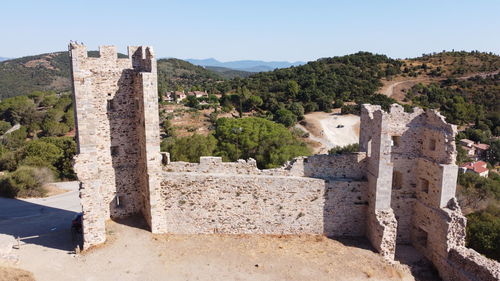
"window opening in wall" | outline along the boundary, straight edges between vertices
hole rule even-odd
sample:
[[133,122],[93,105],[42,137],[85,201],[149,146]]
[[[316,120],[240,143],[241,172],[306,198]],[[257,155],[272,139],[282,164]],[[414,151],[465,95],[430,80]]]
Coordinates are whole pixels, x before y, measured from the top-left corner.
[[107,100],[107,109],[108,111],[112,111],[115,110],[114,104],[113,100]]
[[120,195],[116,195],[116,206],[119,207],[123,207],[123,203],[122,198]]
[[392,136],[392,140],[391,145],[394,147],[399,147],[400,145],[400,136]]
[[402,176],[401,172],[397,171],[393,171],[392,188],[395,189],[401,189],[402,187]]
[[420,181],[421,179],[421,188],[422,192],[428,193],[429,191],[429,181],[425,179],[421,178]]
[[416,243],[421,246],[425,248],[427,248],[428,240],[428,234],[426,231],[419,227],[417,227],[416,232]]
[[117,156],[119,153],[119,147],[117,146],[112,146],[111,149],[111,156]]
[[430,139],[429,146],[429,150],[434,151],[436,150],[436,140],[434,139]]
[[367,157],[371,157],[372,147],[372,139],[370,138],[367,144]]

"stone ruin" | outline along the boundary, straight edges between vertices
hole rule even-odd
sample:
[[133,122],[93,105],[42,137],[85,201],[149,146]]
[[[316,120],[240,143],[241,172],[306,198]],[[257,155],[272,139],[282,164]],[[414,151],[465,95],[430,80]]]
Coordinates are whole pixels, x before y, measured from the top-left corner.
[[80,194],[84,214],[83,219],[84,249],[104,242],[106,238],[105,221],[141,213],[153,233],[190,234],[222,233],[229,234],[315,234],[336,237],[344,236],[367,237],[375,249],[388,261],[394,261],[397,245],[411,245],[433,263],[443,280],[500,280],[500,264],[465,247],[465,219],[455,198],[457,174],[455,138],[456,126],[447,123],[437,111],[415,108],[412,113],[406,113],[400,105],[393,105],[388,113],[378,106],[363,105],[361,115],[360,142],[361,152],[342,155],[318,155],[297,158],[276,169],[259,170],[254,159],[224,162],[218,157],[201,157],[200,163],[170,162],[167,155],[161,155],[160,146],[156,59],[151,47],[128,47],[128,58],[119,58],[114,46],[100,46],[100,57],[89,57],[85,46],[71,42],[69,49],[71,61],[78,148],[74,168],[81,183]]

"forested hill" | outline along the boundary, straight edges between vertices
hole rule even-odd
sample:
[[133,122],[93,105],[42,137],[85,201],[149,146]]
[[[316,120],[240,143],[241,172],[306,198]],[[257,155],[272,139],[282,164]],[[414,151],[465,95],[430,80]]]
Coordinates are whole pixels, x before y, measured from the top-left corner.
[[56,52],[14,59],[0,62],[0,99],[15,96],[28,94],[34,91],[43,91],[47,90],[62,91],[70,90],[70,79],[69,75],[70,69],[68,52]]
[[[365,52],[360,52],[355,54],[340,57],[326,58],[311,62],[304,65],[255,74],[245,79],[236,79],[217,85],[220,92],[235,93],[231,95],[226,95],[226,100],[222,100],[223,104],[232,104],[242,111],[258,110],[267,113],[268,117],[285,124],[292,123],[301,117],[304,112],[310,112],[320,110],[329,110],[333,107],[341,107],[345,101],[388,103],[393,100],[381,95],[376,95],[377,91],[382,85],[380,79],[389,77],[399,74],[403,62],[391,59],[384,55],[377,55]],[[283,123],[283,118],[290,120]]]
[[462,51],[452,52],[443,51],[439,53],[425,54],[421,57],[403,60],[402,73],[410,76],[427,75],[433,77],[457,77],[472,74],[494,72],[500,70],[500,56],[495,54],[475,51],[469,52]]
[[[447,52],[425,55],[416,59],[395,60],[382,55],[376,55],[364,52],[360,52],[352,55],[321,59],[304,65],[255,74],[248,78],[238,78],[248,76],[248,73],[227,72],[223,69],[212,69],[196,66],[186,61],[175,59],[158,59],[159,91],[182,89],[188,90],[195,87],[205,90],[213,90],[217,87],[219,93],[234,91],[244,86],[264,101],[263,108],[276,108],[277,103],[299,102],[309,111],[329,109],[333,102],[340,106],[344,101],[378,102],[372,99],[386,99],[374,95],[380,86],[380,78],[391,78],[395,76],[438,76],[443,77],[465,75],[481,72],[498,71],[500,67],[500,57],[491,53],[469,52]],[[52,90],[59,92],[70,90],[69,58],[67,52],[55,52],[4,61],[0,61],[0,99],[13,96],[29,94],[34,91]],[[219,82],[229,78],[235,78],[227,83]],[[90,51],[89,55],[96,56],[97,51]]]
[[[0,99],[16,96],[29,94],[35,91],[45,91],[50,90],[58,92],[68,91],[71,89],[69,56],[67,52],[57,52],[15,59],[0,62]],[[181,60],[175,59],[159,59],[158,64],[159,88],[161,91],[168,90],[172,90],[178,87],[188,89],[194,86],[203,86],[210,82],[218,81],[225,79],[217,73]],[[99,56],[97,51],[90,51],[89,56]],[[124,55],[119,53],[119,57],[127,57]]]
[[157,61],[158,73],[158,87],[160,92],[164,92],[168,90],[188,90],[193,87],[198,87],[203,90],[213,83],[224,79],[222,76],[215,72],[207,69],[203,67],[194,65],[186,61],[173,58],[161,59]]

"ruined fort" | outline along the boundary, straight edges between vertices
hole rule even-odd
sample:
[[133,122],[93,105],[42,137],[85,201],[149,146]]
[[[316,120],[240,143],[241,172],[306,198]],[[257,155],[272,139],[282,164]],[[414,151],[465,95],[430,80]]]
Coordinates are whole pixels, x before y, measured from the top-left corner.
[[360,142],[361,152],[341,155],[318,155],[297,158],[276,169],[259,170],[254,159],[224,162],[219,157],[202,157],[199,163],[170,162],[168,155],[160,152],[158,101],[156,60],[151,47],[128,47],[128,58],[118,58],[116,48],[111,46],[101,46],[99,57],[89,57],[85,46],[71,42],[69,49],[71,60],[78,147],[74,168],[81,183],[80,194],[83,211],[84,248],[105,242],[106,237],[105,220],[141,213],[154,233],[197,234],[215,233],[236,234],[316,234],[331,237],[344,236],[367,237],[375,249],[388,261],[393,261],[398,245],[411,245],[433,263],[443,280],[500,280],[500,265],[465,247],[465,231],[466,221],[455,198],[457,174],[455,138],[456,126],[447,123],[437,111],[416,108],[408,114],[400,105],[393,105],[387,113],[378,106],[363,105],[361,115]]

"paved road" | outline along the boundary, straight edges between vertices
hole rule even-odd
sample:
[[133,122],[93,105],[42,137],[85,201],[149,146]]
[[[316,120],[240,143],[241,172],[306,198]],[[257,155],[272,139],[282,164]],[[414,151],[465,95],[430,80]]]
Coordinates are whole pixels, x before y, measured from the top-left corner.
[[71,221],[75,214],[81,211],[81,207],[78,192],[78,184],[74,182],[70,183],[57,184],[62,188],[71,190],[65,193],[45,198],[21,199],[14,199],[0,198],[0,233],[11,235],[22,238],[29,237],[33,237],[28,239],[22,239],[26,243],[31,243],[63,250],[70,250],[74,249],[70,229],[71,225]]

